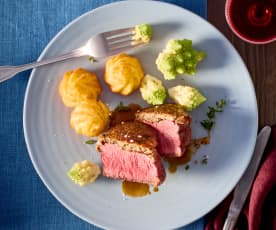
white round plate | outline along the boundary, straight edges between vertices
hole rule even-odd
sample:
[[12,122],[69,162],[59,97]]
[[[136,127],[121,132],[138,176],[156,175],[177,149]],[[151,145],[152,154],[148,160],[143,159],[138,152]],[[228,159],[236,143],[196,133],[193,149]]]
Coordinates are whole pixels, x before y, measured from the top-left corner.
[[[131,101],[145,106],[138,92],[126,97],[112,94],[103,81],[104,61],[93,64],[88,61],[88,57],[74,59],[35,69],[31,75],[26,92],[24,108],[24,133],[30,157],[37,172],[51,193],[67,208],[77,216],[95,225],[110,229],[171,229],[186,225],[203,216],[223,200],[230,192],[238,181],[249,163],[255,142],[257,130],[257,107],[254,89],[248,72],[239,55],[225,37],[206,21],[200,17],[182,8],[169,4],[153,1],[125,1],[107,5],[87,13],[75,20],[63,29],[49,44],[41,55],[40,59],[61,54],[81,46],[92,35],[101,32],[123,27],[127,27],[147,22],[153,26],[153,41],[145,47],[131,51],[130,54],[136,56],[140,59],[146,73],[162,78],[161,73],[156,69],[155,60],[158,54],[165,46],[168,40],[172,38],[179,39],[187,38],[192,40],[196,48],[207,52],[207,58],[199,64],[197,73],[194,77],[183,76],[173,81],[164,81],[167,87],[180,84],[187,84],[198,88],[208,98],[207,102],[191,113],[193,117],[192,129],[194,138],[207,135],[200,124],[201,120],[205,119],[208,106],[213,106],[215,102],[223,98],[228,102],[223,112],[217,115],[215,128],[211,134],[211,144],[201,147],[194,157],[188,170],[183,166],[174,174],[167,173],[167,178],[164,184],[159,187],[159,192],[154,192],[150,195],[140,198],[135,198],[124,197],[121,190],[121,182],[101,177],[94,183],[84,187],[77,186],[69,179],[66,173],[76,161],[87,159],[101,164],[99,156],[94,145],[88,145],[84,143],[88,138],[76,134],[70,127],[69,120],[71,109],[67,108],[62,104],[58,91],[58,85],[65,71],[81,67],[97,73],[104,89],[101,100],[109,104],[112,110],[121,100],[125,104]],[[207,165],[202,165],[200,161],[205,153],[209,157]],[[198,164],[194,164],[194,160],[198,160]]]

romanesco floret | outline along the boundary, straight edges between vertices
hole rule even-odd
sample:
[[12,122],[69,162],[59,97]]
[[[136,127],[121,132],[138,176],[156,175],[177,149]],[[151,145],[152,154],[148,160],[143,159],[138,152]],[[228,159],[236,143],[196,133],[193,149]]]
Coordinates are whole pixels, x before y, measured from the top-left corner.
[[75,183],[81,186],[83,186],[89,183],[90,183],[94,182],[99,175],[100,173],[100,169],[98,165],[94,163],[87,160],[83,160],[85,161],[77,162],[76,162],[70,170],[69,169],[68,175]]
[[152,35],[152,29],[150,25],[148,24],[139,24],[141,25],[136,25],[133,32],[133,40],[134,40],[139,43],[146,43],[150,42]]
[[204,102],[206,101],[206,97],[203,96],[197,89],[190,86],[179,85],[168,89],[168,93],[171,98],[178,104],[182,105],[187,111],[190,111],[194,109]]
[[156,64],[158,69],[163,73],[165,79],[170,80],[175,79],[176,76],[182,74],[194,75],[196,73],[196,69],[198,64],[207,54],[203,51],[198,51],[192,47],[192,40],[185,39],[181,40],[171,39],[167,44],[165,49],[159,54],[156,60]]
[[154,105],[163,104],[165,100],[167,95],[166,90],[163,85],[162,82],[162,81],[155,77],[147,74],[143,79],[140,86],[140,90],[142,98],[149,104]]

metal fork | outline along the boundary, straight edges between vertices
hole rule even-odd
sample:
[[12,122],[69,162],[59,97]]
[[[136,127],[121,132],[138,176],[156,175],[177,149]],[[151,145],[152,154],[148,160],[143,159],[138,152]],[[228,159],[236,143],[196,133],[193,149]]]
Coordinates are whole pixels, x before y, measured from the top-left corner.
[[130,49],[141,45],[132,41],[132,36],[133,36],[132,32],[134,29],[133,27],[124,28],[100,33],[91,37],[85,44],[85,45],[70,52],[59,56],[53,57],[39,61],[34,62],[27,64],[16,66],[0,66],[0,82],[2,82],[9,79],[18,73],[26,70],[40,66],[49,64],[72,58],[83,56],[91,56],[96,59],[104,58],[113,55],[117,53],[124,52]]

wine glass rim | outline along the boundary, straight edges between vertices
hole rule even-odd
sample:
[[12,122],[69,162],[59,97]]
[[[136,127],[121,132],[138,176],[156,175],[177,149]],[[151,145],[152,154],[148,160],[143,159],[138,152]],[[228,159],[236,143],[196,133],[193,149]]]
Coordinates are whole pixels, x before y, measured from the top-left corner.
[[276,35],[268,37],[269,38],[262,39],[258,39],[250,37],[247,36],[238,31],[235,25],[232,20],[231,16],[230,15],[230,10],[231,4],[233,0],[226,0],[225,7],[225,17],[228,25],[234,34],[238,36],[241,39],[247,42],[254,44],[265,44],[270,43],[274,41],[276,41]]

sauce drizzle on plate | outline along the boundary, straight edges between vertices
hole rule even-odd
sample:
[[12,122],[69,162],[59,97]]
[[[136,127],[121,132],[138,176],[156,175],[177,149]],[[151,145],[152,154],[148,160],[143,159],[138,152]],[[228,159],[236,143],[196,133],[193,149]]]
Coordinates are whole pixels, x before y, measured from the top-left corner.
[[150,194],[150,188],[148,184],[139,183],[126,181],[122,181],[122,190],[125,196],[126,195],[132,197],[140,197],[145,196]]
[[123,106],[119,107],[111,112],[110,121],[110,127],[117,125],[115,124],[120,124],[121,122],[130,121],[134,121],[135,119],[135,114],[137,111],[137,110],[141,109],[141,106],[137,104],[130,104],[127,106]]

